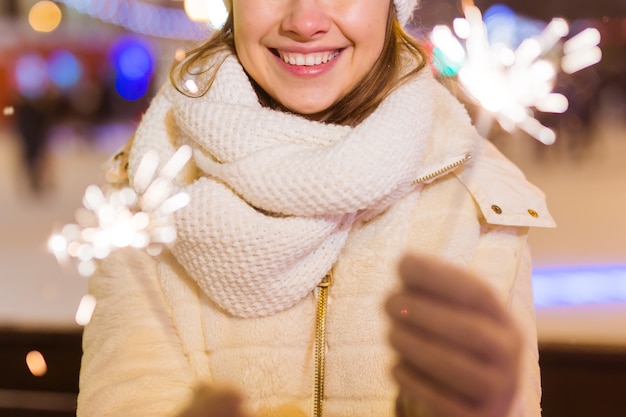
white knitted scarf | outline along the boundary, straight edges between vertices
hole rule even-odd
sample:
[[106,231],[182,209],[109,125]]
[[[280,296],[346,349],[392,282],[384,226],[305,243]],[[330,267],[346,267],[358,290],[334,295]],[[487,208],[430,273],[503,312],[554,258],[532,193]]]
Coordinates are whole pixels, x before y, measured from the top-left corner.
[[[471,130],[467,114],[450,94],[425,71],[416,78],[393,92],[366,120],[354,128],[309,121],[299,116],[261,107],[247,76],[235,57],[229,56],[219,70],[209,92],[200,98],[190,98],[169,88],[172,104],[167,129],[177,133],[155,137],[138,132],[131,153],[141,153],[148,149],[158,149],[164,161],[183,143],[191,143],[199,176],[184,186],[191,197],[191,204],[176,214],[178,238],[171,250],[190,275],[215,303],[235,316],[246,317],[266,316],[291,307],[313,290],[338,258],[349,233],[355,222],[374,217],[416,187],[413,182],[421,172],[424,160],[441,141],[432,140],[433,124],[439,119],[457,113]],[[145,116],[141,124],[160,123]],[[437,116],[434,109],[443,109],[446,114]]]

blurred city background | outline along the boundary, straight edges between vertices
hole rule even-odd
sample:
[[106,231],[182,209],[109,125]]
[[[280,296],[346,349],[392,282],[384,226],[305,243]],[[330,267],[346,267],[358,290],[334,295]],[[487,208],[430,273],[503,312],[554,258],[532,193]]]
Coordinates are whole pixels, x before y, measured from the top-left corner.
[[[59,264],[46,245],[51,234],[72,221],[87,185],[104,183],[104,164],[128,140],[157,88],[167,80],[170,65],[209,34],[223,10],[210,8],[211,0],[0,0],[0,416],[72,416],[80,354],[80,326],[74,317],[88,284],[72,263]],[[490,45],[501,52],[517,51],[526,39],[540,38],[555,17],[568,28],[543,55],[556,68],[550,80],[552,111],[540,111],[540,101],[525,104],[529,113],[526,125],[488,107],[486,101],[471,95],[459,72],[472,60],[468,40],[461,33],[468,1],[423,0],[412,30],[428,44],[433,56],[432,67],[468,107],[481,131],[522,168],[529,179],[544,190],[558,229],[532,231],[531,242],[535,263],[534,284],[544,385],[544,417],[609,417],[626,415],[626,150],[626,0],[566,1],[562,0],[490,2],[476,0]],[[567,41],[583,33],[597,36],[597,54],[572,71],[558,64],[568,50]],[[450,49],[467,48],[457,61],[433,36],[437,32],[453,38]],[[552,131],[557,139],[551,146],[540,142]],[[520,78],[506,88],[519,87]]]

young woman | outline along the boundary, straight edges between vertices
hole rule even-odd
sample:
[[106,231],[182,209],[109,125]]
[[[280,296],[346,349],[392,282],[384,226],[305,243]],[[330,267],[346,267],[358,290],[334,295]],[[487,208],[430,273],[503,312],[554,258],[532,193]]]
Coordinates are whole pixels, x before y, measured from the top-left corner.
[[77,416],[243,416],[266,417],[328,416],[539,417],[540,388],[527,236],[529,227],[552,227],[542,193],[524,179],[523,174],[476,133],[464,108],[432,77],[423,48],[403,30],[417,4],[412,0],[227,0],[230,16],[225,26],[172,70],[172,82],[162,88],[143,118],[130,147],[128,176],[131,185],[141,157],[149,150],[156,150],[165,162],[183,143],[193,146],[193,161],[176,180],[190,195],[191,203],[175,215],[178,238],[168,251],[154,257],[138,250],[118,251],[103,261],[89,285],[98,302],[92,321],[86,328]]

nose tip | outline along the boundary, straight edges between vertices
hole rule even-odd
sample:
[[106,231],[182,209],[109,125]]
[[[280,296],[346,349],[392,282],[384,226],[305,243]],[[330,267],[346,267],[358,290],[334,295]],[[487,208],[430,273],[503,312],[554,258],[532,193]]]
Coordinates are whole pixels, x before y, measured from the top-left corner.
[[283,31],[304,39],[308,39],[318,37],[327,32],[330,28],[331,20],[326,12],[320,6],[316,0],[293,0],[290,12],[283,19],[281,27]]

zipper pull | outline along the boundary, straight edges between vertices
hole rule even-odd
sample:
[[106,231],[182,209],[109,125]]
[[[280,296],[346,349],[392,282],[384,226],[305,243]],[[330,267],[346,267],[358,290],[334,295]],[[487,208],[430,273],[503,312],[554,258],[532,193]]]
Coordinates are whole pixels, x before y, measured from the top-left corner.
[[318,285],[319,288],[327,288],[331,286],[332,286],[333,278],[333,273],[332,268],[323,278],[319,284]]

